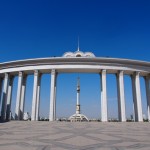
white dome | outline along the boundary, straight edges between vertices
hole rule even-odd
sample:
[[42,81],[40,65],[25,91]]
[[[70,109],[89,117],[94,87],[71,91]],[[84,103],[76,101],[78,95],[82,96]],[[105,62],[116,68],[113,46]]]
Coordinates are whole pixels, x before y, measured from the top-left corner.
[[95,57],[95,55],[91,52],[85,52],[85,53],[81,51],[75,51],[77,52],[72,53],[74,52],[68,52],[64,53],[63,57]]

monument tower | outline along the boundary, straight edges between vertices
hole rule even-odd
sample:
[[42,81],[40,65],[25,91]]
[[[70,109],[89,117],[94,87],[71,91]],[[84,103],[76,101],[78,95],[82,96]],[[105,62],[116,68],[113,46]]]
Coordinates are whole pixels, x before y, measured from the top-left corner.
[[70,121],[73,122],[78,122],[89,121],[87,117],[84,115],[80,113],[80,79],[78,76],[77,81],[77,99],[76,110],[76,114],[75,114],[70,117],[69,118]]
[[80,78],[78,76],[77,85],[77,99],[76,110],[76,114],[80,114]]

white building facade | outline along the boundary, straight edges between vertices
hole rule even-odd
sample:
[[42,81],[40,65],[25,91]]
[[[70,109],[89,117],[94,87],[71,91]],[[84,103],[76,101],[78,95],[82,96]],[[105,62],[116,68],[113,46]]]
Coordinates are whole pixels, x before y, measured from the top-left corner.
[[53,57],[36,59],[32,59],[0,63],[0,77],[1,111],[1,120],[5,121],[10,119],[11,103],[12,92],[13,80],[15,76],[18,76],[18,82],[16,103],[15,116],[15,120],[21,120],[23,119],[25,99],[26,82],[27,76],[33,74],[34,76],[33,93],[32,104],[31,121],[38,121],[39,117],[40,93],[41,88],[40,87],[41,82],[42,74],[49,73],[51,76],[50,102],[49,121],[56,121],[56,102],[57,76],[62,73],[91,73],[100,74],[101,82],[101,96],[100,100],[101,104],[101,122],[108,122],[107,103],[107,88],[106,84],[107,80],[107,74],[115,74],[117,82],[118,102],[118,115],[119,121],[124,122],[126,121],[125,103],[124,84],[124,75],[127,75],[131,77],[132,83],[133,98],[135,117],[135,121],[139,122],[143,122],[142,104],[140,86],[140,77],[144,77],[145,81],[147,100],[147,104],[148,120],[150,120],[150,62],[140,61],[134,60],[113,58],[95,57],[93,53],[89,52],[84,53],[78,50],[74,53],[70,52],[65,53],[62,57]]

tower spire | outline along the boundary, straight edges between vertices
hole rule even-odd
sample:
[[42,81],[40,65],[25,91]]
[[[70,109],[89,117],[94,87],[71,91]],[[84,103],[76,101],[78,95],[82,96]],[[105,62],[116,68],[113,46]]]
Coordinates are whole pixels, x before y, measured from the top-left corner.
[[79,36],[78,38],[78,46],[77,51],[80,51],[79,42]]
[[87,117],[84,115],[80,113],[80,79],[78,75],[77,82],[77,100],[76,109],[76,113],[73,115],[69,117],[69,120],[72,122],[76,122],[89,121]]

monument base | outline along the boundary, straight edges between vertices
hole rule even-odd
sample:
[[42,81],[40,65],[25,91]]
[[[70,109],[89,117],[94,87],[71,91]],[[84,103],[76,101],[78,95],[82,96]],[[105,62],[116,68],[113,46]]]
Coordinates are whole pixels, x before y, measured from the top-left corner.
[[89,120],[85,115],[81,114],[75,114],[69,117],[70,122],[88,122]]

